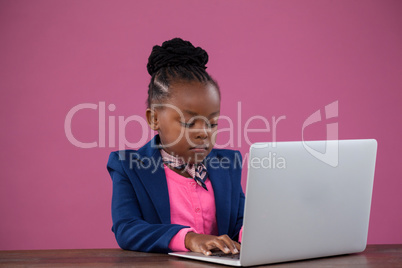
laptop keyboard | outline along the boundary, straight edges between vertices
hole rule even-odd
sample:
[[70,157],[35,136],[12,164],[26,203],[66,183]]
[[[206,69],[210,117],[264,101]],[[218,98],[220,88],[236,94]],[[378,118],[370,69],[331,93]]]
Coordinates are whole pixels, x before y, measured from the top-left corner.
[[213,253],[209,256],[214,256],[227,258],[232,259],[239,259],[240,255],[241,254],[228,254],[221,252],[215,252]]

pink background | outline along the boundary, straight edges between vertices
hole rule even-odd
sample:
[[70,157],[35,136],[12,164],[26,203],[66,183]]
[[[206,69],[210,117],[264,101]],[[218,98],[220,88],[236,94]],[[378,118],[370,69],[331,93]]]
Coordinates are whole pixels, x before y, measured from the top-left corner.
[[[76,147],[65,137],[64,120],[69,110],[81,103],[115,105],[115,111],[106,110],[106,130],[111,118],[118,122],[118,116],[144,115],[149,76],[146,70],[147,59],[153,45],[178,36],[206,49],[211,57],[207,69],[220,83],[222,94],[222,114],[234,119],[234,148],[245,154],[249,147],[242,134],[237,132],[252,115],[260,115],[266,118],[287,116],[277,124],[276,139],[280,141],[301,140],[302,124],[309,115],[335,101],[339,101],[339,117],[331,120],[339,123],[339,139],[376,138],[379,144],[368,243],[402,243],[402,167],[401,163],[402,135],[401,121],[402,109],[402,2],[398,0],[312,1],[117,1],[18,1],[0,1],[0,57],[1,117],[0,250],[25,249],[101,248],[117,247],[113,234],[110,207],[112,184],[105,167],[109,153],[118,149],[119,129],[115,129],[114,146],[106,132],[106,146],[86,149]],[[85,109],[76,114],[72,124],[73,133],[78,140],[85,142],[98,141],[98,110]],[[153,134],[137,122],[130,122],[125,131],[128,141],[139,143],[144,132],[148,138]],[[309,128],[305,133],[308,139],[325,139],[325,120]],[[251,133],[248,138],[253,142],[274,140],[271,133]],[[229,135],[223,133],[218,142],[225,143]],[[241,122],[238,115],[238,102],[241,102]],[[254,127],[261,127],[261,121],[254,121]]]

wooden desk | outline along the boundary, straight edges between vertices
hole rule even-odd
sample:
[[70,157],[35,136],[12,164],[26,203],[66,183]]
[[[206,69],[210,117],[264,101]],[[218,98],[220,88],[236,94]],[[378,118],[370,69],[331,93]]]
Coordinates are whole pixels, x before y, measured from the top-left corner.
[[[40,250],[18,251],[0,251],[0,267],[78,267],[110,267],[114,266],[123,267],[191,267],[218,267],[223,268],[227,266],[183,259],[165,254],[145,253],[115,249],[75,249],[73,250]],[[369,245],[363,253],[323,258],[269,265],[269,267],[357,267],[402,267],[402,245]]]

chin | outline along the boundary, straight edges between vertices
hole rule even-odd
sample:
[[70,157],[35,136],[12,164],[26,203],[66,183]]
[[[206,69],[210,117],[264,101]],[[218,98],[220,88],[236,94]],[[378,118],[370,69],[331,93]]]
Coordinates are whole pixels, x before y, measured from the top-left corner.
[[204,151],[206,152],[198,153],[191,153],[193,154],[189,157],[191,158],[190,162],[196,164],[201,163],[206,157],[209,153],[209,151]]

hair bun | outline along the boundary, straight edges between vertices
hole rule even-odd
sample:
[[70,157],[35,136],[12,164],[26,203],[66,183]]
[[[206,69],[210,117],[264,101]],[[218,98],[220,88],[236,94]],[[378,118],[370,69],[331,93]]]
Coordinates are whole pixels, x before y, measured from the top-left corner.
[[151,54],[148,59],[147,68],[148,72],[151,76],[157,72],[160,68],[168,66],[173,66],[194,65],[206,69],[206,64],[208,61],[208,55],[206,51],[199,47],[194,47],[189,41],[185,41],[180,38],[174,38],[174,39],[163,42],[162,46],[157,45],[153,47]]

